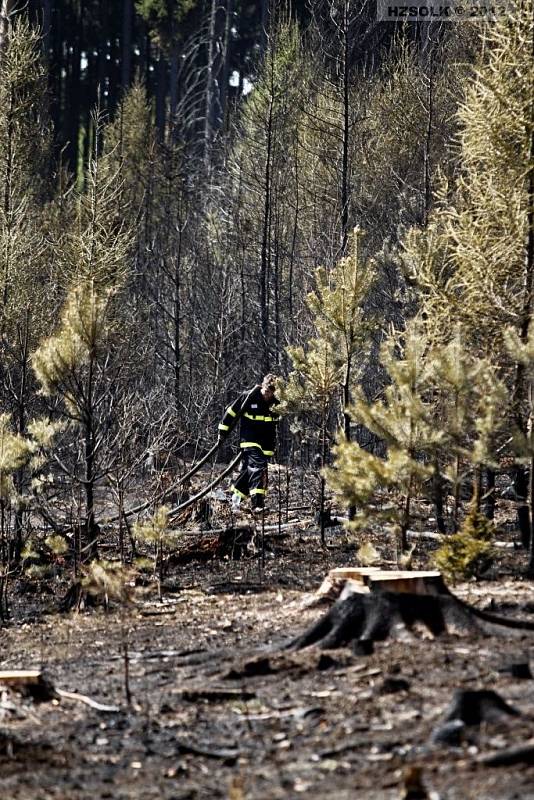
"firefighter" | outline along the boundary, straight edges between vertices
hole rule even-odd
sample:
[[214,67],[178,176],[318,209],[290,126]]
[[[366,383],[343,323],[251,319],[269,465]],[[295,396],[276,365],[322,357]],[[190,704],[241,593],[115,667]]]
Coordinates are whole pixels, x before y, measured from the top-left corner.
[[268,460],[274,453],[276,437],[276,424],[280,418],[272,408],[278,402],[275,397],[276,376],[267,373],[260,385],[256,385],[252,390],[242,393],[227,409],[218,427],[220,441],[226,438],[240,419],[240,447],[242,451],[242,464],[241,471],[233,487],[232,506],[238,508],[243,498],[250,497],[252,512],[256,514],[262,514],[267,487]]

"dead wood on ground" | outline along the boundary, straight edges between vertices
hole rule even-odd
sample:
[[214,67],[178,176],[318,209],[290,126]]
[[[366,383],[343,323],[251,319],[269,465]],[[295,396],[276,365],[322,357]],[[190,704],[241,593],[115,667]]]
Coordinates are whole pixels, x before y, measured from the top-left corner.
[[25,696],[29,696],[36,702],[49,702],[53,700],[64,699],[80,702],[96,710],[104,712],[116,712],[120,710],[118,706],[104,705],[94,700],[89,696],[59,689],[51,681],[41,670],[8,670],[0,672],[0,684]]
[[195,535],[189,534],[186,541],[180,544],[174,552],[169,555],[167,561],[169,565],[176,565],[198,560],[200,561],[215,558],[228,558],[240,560],[246,552],[254,534],[252,526],[247,525],[243,526],[231,526],[226,528],[209,531],[199,532]]

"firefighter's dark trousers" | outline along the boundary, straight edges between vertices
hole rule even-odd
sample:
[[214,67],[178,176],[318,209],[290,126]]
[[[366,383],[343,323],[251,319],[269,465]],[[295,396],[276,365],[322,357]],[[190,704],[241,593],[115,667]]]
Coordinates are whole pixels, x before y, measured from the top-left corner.
[[258,448],[247,448],[242,450],[242,464],[240,473],[233,487],[235,493],[243,497],[250,496],[252,508],[263,508],[267,488],[268,466],[268,457]]

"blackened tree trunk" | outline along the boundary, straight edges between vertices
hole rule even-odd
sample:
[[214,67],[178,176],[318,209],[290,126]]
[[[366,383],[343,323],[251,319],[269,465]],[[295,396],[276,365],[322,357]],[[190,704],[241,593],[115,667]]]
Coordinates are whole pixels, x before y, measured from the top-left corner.
[[485,515],[488,519],[493,520],[495,515],[495,471],[490,468],[486,468],[486,482],[485,503],[485,507],[484,511]]
[[43,0],[42,17],[43,47],[45,58],[48,63],[52,48],[52,0]]
[[[532,323],[532,307],[534,291],[534,169],[530,168],[528,191],[527,232],[526,272],[529,289],[528,302],[528,324],[526,338],[528,338],[528,329]],[[529,562],[529,573],[534,575],[534,459],[531,459],[530,472],[530,511]],[[531,124],[529,161],[531,165],[534,161],[534,96],[531,102]],[[533,413],[532,404],[532,381],[530,388],[531,410],[531,417]],[[534,37],[532,44],[533,51],[532,55],[534,59]]]
[[[31,317],[30,310],[26,309],[23,325],[18,325],[18,360],[19,384],[16,399],[16,418],[17,432],[23,437],[26,433],[26,425],[30,360],[30,323]],[[15,533],[12,556],[15,563],[19,563],[23,547],[24,510],[18,506],[15,513]],[[26,469],[22,466],[13,477],[17,494],[22,495],[24,488]]]
[[88,368],[88,375],[86,387],[86,404],[83,424],[84,446],[84,459],[85,471],[83,483],[85,498],[85,518],[83,526],[82,551],[87,558],[96,558],[98,554],[97,528],[95,516],[95,472],[94,465],[95,461],[94,410],[94,378],[95,358],[91,356]]
[[132,43],[133,21],[133,0],[123,0],[122,33],[122,50],[121,73],[121,82],[122,94],[124,94],[130,85],[132,77]]
[[80,15],[75,18],[75,27],[71,32],[68,75],[67,82],[66,104],[64,109],[66,138],[68,143],[66,151],[70,167],[75,175],[77,172],[79,149],[80,115],[81,89],[81,28],[84,11],[84,0],[81,1],[80,8]]
[[232,52],[232,23],[234,4],[234,0],[226,0],[226,4],[223,45],[222,62],[219,84],[219,101],[221,120],[221,126],[225,131],[228,126],[227,112],[230,70],[230,63]]
[[165,140],[166,117],[167,78],[167,62],[163,51],[160,47],[156,69],[156,124],[158,139],[161,143]]
[[271,201],[272,183],[271,178],[274,129],[274,99],[272,95],[269,102],[268,119],[266,134],[266,155],[264,171],[262,236],[260,262],[260,302],[262,357],[262,366],[264,374],[268,372],[270,368],[269,323],[268,293],[269,275],[270,247]]

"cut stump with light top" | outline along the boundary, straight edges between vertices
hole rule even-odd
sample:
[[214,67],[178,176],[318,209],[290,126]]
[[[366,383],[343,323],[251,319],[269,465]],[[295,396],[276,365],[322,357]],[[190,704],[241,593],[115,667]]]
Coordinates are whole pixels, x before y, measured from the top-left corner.
[[534,633],[534,622],[498,616],[468,605],[449,591],[440,573],[436,571],[381,570],[377,568],[347,568],[330,572],[320,590],[329,585],[332,592],[336,583],[341,589],[330,608],[318,621],[291,642],[289,646],[298,649],[314,645],[327,649],[351,645],[357,654],[367,654],[373,651],[374,643],[391,638],[406,640],[415,637],[435,638],[443,634],[468,634],[497,635],[505,633],[523,636]]
[[421,595],[432,594],[447,594],[448,590],[439,571],[384,570],[377,567],[344,567],[331,569],[323,581],[315,596],[315,602],[319,603],[336,600],[346,588],[352,592],[365,593],[383,591],[401,592]]
[[56,696],[55,690],[51,683],[41,671],[37,669],[30,670],[10,670],[0,671],[0,687],[4,686],[32,697],[35,701],[48,701]]

